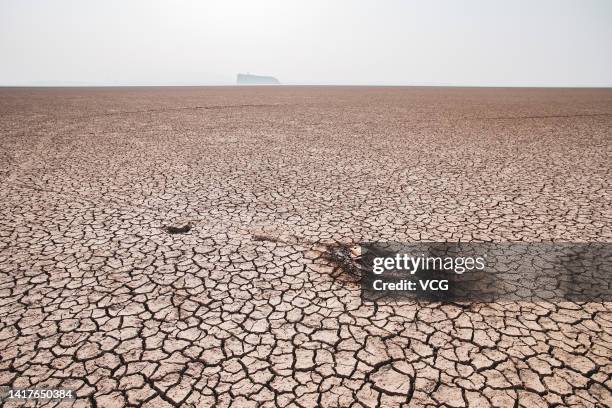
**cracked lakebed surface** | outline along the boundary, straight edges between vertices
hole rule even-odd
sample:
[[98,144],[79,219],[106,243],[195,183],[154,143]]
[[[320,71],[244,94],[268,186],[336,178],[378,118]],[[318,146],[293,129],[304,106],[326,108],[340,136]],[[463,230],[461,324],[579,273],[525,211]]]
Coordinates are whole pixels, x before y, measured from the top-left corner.
[[[151,407],[266,406],[324,407],[371,406],[488,407],[609,406],[612,399],[612,303],[536,303],[516,302],[444,304],[424,301],[362,303],[357,277],[341,261],[341,249],[362,241],[542,241],[611,242],[612,90],[582,90],[336,87],[212,87],[208,88],[0,89],[0,386],[70,388],[76,390],[77,400],[39,403],[43,406]],[[168,225],[178,225],[178,233],[168,234]]]

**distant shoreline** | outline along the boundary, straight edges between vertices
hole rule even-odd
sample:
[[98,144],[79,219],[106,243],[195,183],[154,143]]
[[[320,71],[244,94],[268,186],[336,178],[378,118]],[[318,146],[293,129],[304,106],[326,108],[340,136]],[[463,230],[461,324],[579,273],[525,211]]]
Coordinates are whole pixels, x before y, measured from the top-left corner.
[[166,84],[162,85],[150,84],[118,84],[114,85],[96,84],[71,85],[69,84],[47,85],[32,85],[0,84],[0,88],[51,88],[55,89],[60,88],[163,88],[186,88],[209,87],[225,87],[229,88],[252,87],[325,87],[356,87],[389,88],[472,88],[495,89],[612,89],[612,85],[600,86],[583,85],[569,86],[535,86],[481,85],[422,85],[416,84],[412,85],[400,84],[301,84],[297,83],[267,84],[239,84],[230,83],[226,84]]

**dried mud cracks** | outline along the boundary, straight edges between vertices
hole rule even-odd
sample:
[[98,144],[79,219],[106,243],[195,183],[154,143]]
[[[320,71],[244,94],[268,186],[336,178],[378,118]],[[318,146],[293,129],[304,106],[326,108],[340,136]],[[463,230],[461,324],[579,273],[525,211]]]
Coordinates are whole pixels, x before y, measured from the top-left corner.
[[[612,399],[612,316],[610,303],[544,303],[442,304],[417,301],[373,306],[362,302],[355,277],[342,268],[342,253],[330,251],[335,245],[370,240],[607,241],[611,240],[609,170],[612,92],[604,91],[351,88],[284,88],[213,88],[81,90],[0,90],[0,385],[19,387],[45,386],[74,388],[79,398],[59,405],[110,407],[293,406],[297,407],[400,406],[494,407],[607,406]],[[163,229],[178,218],[191,221],[189,232],[172,234]]]

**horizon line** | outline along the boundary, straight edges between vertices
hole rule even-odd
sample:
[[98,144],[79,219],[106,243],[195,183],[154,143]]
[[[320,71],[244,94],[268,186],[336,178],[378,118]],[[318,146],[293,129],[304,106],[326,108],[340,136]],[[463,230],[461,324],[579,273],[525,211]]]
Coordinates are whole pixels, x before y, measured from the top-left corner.
[[412,84],[392,83],[307,83],[300,82],[273,84],[246,84],[224,83],[199,83],[189,84],[183,83],[171,84],[137,84],[121,83],[117,84],[105,83],[83,83],[57,82],[59,83],[39,84],[34,83],[16,84],[0,84],[0,88],[135,88],[158,87],[226,87],[287,87],[291,86],[352,87],[421,87],[444,88],[540,88],[563,89],[563,88],[604,89],[612,88],[612,84],[603,85],[585,84],[570,85],[566,84],[546,85],[519,85],[497,84],[490,85],[431,83],[416,83]]

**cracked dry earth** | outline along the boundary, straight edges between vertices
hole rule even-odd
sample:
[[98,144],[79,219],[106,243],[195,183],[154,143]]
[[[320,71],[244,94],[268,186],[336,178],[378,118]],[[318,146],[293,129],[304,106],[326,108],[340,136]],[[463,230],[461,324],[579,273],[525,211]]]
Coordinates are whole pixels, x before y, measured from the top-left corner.
[[337,260],[344,247],[368,240],[423,241],[539,241],[611,242],[610,203],[612,112],[612,90],[587,90],[335,87],[213,87],[207,88],[41,89],[0,89],[0,387],[65,387],[76,390],[77,400],[39,402],[40,406],[148,407],[269,406],[315,407],[382,406],[479,407],[610,406],[612,399],[612,303],[536,303],[514,302],[441,304],[418,300],[371,304],[361,300],[357,278]]

